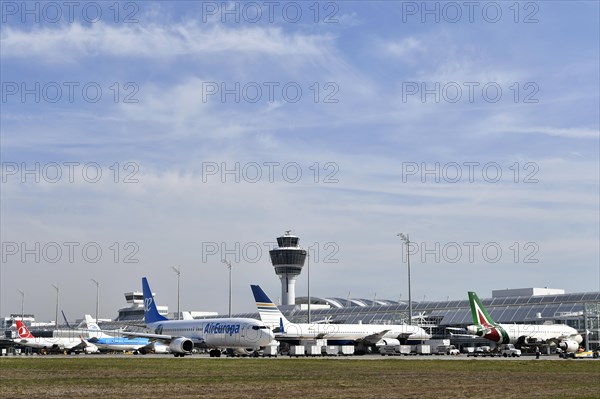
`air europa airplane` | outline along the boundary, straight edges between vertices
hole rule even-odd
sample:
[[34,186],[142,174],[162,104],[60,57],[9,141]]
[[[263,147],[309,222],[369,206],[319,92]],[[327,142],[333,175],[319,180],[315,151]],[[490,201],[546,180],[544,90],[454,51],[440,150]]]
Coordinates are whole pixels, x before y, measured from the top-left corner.
[[468,292],[472,315],[474,324],[467,326],[467,331],[472,334],[500,344],[523,344],[528,345],[540,343],[555,343],[558,347],[567,352],[575,352],[579,349],[579,345],[583,340],[581,335],[573,328],[569,326],[560,324],[498,324],[493,321],[479,299],[475,292]]
[[231,348],[239,352],[245,353],[267,345],[274,339],[273,333],[260,321],[247,318],[225,318],[182,320],[170,320],[159,314],[146,277],[142,279],[144,302],[144,313],[146,326],[154,331],[154,333],[145,333],[123,332],[123,335],[146,338],[167,344],[171,352],[177,357],[182,357],[191,353],[194,347],[211,349],[209,353],[211,357],[220,357],[222,349]]

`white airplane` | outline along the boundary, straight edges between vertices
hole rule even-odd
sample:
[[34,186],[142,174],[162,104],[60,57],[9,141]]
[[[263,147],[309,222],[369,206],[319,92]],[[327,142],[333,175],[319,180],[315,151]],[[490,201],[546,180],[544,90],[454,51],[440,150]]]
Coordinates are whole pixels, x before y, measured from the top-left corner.
[[579,345],[583,339],[576,329],[566,325],[558,324],[498,324],[493,321],[479,299],[475,292],[468,292],[472,315],[474,324],[467,326],[467,331],[473,335],[485,338],[499,344],[506,344],[529,345],[543,343],[553,343],[566,352],[575,352],[579,349]]
[[401,340],[425,340],[432,337],[418,326],[408,325],[356,324],[345,324],[291,323],[258,285],[251,285],[252,290],[261,319],[267,326],[276,332],[275,339],[285,341],[307,339],[325,339],[342,343],[358,344],[366,347],[380,344],[399,345]]
[[39,349],[44,349],[48,351],[67,351],[67,353],[73,352],[78,353],[82,352],[89,353],[94,353],[98,351],[98,349],[95,345],[88,342],[81,337],[78,340],[73,337],[68,338],[62,337],[45,338],[39,337],[34,337],[21,320],[17,320],[16,323],[18,338],[14,340],[14,342],[21,345]]
[[147,327],[153,329],[155,333],[145,333],[123,332],[123,335],[146,338],[168,344],[170,351],[177,357],[182,357],[191,353],[194,347],[207,348],[211,349],[209,353],[211,357],[219,357],[222,349],[230,348],[243,353],[249,349],[253,351],[270,343],[274,338],[273,333],[259,320],[244,318],[225,318],[182,320],[170,320],[159,314],[147,280],[144,276],[142,280],[143,287],[145,323]]
[[85,315],[84,319],[86,327],[85,331],[88,336],[87,341],[95,345],[100,352],[113,351],[131,351],[135,353],[140,353],[145,354],[153,351],[156,353],[167,353],[169,348],[156,342],[152,342],[147,338],[116,337],[112,334],[123,335],[118,330],[110,334],[102,330],[90,315]]

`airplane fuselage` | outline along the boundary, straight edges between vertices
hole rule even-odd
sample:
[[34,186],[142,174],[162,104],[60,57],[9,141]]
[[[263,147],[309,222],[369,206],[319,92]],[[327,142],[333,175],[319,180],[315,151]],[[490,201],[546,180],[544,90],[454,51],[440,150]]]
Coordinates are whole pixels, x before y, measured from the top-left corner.
[[144,338],[117,338],[113,337],[109,338],[105,337],[106,338],[100,338],[90,341],[95,345],[102,351],[135,351],[139,349],[149,345],[150,341]]
[[179,336],[188,338],[193,341],[195,346],[214,348],[231,348],[235,347],[250,348],[255,348],[268,345],[274,338],[270,330],[263,324],[257,320],[242,318],[221,318],[219,319],[189,320],[176,320],[160,321],[148,324],[155,334],[169,335],[175,337]]
[[303,339],[310,339],[321,338],[331,340],[342,340],[355,341],[363,339],[371,335],[378,334],[384,331],[389,330],[380,338],[405,338],[409,340],[422,340],[429,339],[430,335],[426,333],[423,329],[417,326],[403,325],[380,325],[358,324],[293,324],[291,323],[284,327],[284,332],[276,334],[276,338]]
[[571,340],[580,344],[584,338],[573,328],[562,324],[545,325],[523,324],[491,324],[489,325],[471,325],[467,327],[468,332],[500,344],[515,344],[545,342],[555,340]]
[[[66,350],[70,350],[76,347],[82,351],[85,349],[82,347],[82,342],[80,338],[52,338],[36,337],[34,338],[18,338],[14,339],[14,342],[19,344],[25,346],[37,349],[59,350],[61,351]],[[89,345],[91,349],[94,346]]]

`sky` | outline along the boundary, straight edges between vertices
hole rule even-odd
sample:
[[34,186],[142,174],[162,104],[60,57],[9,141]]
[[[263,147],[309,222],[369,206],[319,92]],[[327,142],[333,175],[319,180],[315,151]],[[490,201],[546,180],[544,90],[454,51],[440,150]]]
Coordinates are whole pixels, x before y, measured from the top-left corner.
[[[407,262],[410,258],[413,301],[464,299],[469,289],[489,298],[493,289],[532,287],[564,288],[567,292],[600,291],[600,132],[600,9],[597,1],[481,2],[342,1],[252,2],[149,1],[109,2],[2,2],[0,39],[1,107],[1,222],[0,316],[20,312],[23,292],[25,311],[40,320],[54,320],[57,284],[60,290],[60,306],[71,319],[95,313],[96,281],[100,283],[100,317],[113,319],[125,304],[123,293],[141,289],[141,277],[147,277],[159,303],[177,309],[177,277],[172,267],[181,267],[181,310],[228,312],[228,271],[222,259],[232,262],[233,312],[255,310],[249,284],[259,284],[275,299],[282,295],[268,255],[277,237],[290,229],[310,253],[310,294],[323,297],[408,299]],[[307,265],[297,283],[297,295],[307,295]],[[397,234],[409,234],[408,246]]]

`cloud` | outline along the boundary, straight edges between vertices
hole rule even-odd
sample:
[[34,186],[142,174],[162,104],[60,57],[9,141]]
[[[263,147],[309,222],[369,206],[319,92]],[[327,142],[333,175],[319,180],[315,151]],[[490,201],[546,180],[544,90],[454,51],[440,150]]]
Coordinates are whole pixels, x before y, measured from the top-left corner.
[[418,51],[425,51],[424,44],[413,36],[409,36],[399,41],[392,41],[382,42],[380,45],[383,52],[394,57],[405,57],[409,55]]
[[503,129],[503,131],[511,133],[544,135],[558,137],[580,139],[596,139],[600,138],[600,131],[596,129],[580,127],[565,128],[561,128],[546,126],[540,126],[538,127],[516,127],[507,129]]
[[139,24],[115,26],[104,24],[95,24],[87,27],[77,23],[62,26],[58,28],[37,28],[27,31],[7,27],[3,30],[1,39],[4,57],[37,58],[41,61],[58,63],[65,62],[74,62],[84,57],[97,56],[107,56],[158,59],[165,60],[183,56],[202,56],[226,52],[256,56],[260,55],[275,56],[301,56],[310,59],[322,57],[325,49],[331,42],[333,37],[329,35],[309,35],[286,33],[281,28],[252,26],[248,27],[230,28],[217,24],[210,25],[192,21],[186,23],[169,25],[153,24],[145,26]]

